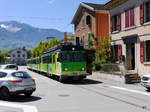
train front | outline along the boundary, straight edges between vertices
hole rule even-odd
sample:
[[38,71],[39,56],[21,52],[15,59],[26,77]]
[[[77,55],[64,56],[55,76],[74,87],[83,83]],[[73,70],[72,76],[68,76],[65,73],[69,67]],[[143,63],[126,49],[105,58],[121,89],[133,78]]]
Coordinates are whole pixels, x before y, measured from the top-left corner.
[[85,51],[82,46],[66,46],[66,48],[63,48],[60,54],[59,53],[59,57],[61,60],[61,68],[62,74],[61,74],[63,78],[70,78],[68,77],[75,79],[81,79],[86,78],[86,76],[90,74],[87,73],[86,62],[85,55]]

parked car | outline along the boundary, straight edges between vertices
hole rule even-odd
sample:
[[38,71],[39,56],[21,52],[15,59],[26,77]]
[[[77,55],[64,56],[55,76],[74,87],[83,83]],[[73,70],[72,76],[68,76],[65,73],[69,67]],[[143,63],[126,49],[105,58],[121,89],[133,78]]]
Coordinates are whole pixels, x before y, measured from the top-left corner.
[[13,95],[23,94],[27,97],[31,96],[34,91],[36,90],[36,86],[35,81],[28,73],[23,71],[9,70],[0,70],[0,95],[1,99],[6,100],[7,100]]
[[142,79],[141,80],[141,84],[149,90],[150,90],[150,74],[146,74],[148,75],[143,75]]
[[0,65],[0,70],[18,70],[18,66],[14,64],[3,64],[5,65]]

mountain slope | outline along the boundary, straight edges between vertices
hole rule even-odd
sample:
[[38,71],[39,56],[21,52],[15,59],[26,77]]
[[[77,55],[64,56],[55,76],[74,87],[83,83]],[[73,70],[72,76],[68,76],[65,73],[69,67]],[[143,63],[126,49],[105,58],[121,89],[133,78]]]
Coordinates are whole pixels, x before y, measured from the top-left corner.
[[15,48],[22,47],[24,46],[28,48],[32,48],[36,46],[39,42],[47,40],[46,39],[46,37],[56,37],[58,39],[63,39],[64,33],[55,29],[48,29],[36,28],[31,26],[27,24],[22,23],[15,21],[7,21],[5,22],[0,22],[0,49],[10,49]]

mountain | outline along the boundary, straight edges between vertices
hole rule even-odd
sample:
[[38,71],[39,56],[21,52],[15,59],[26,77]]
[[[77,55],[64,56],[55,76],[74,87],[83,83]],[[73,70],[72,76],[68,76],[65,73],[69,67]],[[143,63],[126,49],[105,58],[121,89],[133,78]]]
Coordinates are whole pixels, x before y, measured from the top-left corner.
[[33,48],[41,42],[46,40],[46,37],[56,37],[56,39],[63,39],[64,35],[64,33],[55,29],[47,29],[37,28],[27,24],[18,22],[16,21],[6,21],[4,22],[0,22],[0,49],[11,49],[25,46],[27,48]]

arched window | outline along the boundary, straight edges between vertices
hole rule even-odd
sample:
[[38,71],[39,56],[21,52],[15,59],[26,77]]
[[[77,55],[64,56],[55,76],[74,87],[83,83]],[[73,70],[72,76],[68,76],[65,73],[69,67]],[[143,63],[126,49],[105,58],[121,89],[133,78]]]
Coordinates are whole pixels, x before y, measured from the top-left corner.
[[86,23],[87,25],[91,25],[92,23],[91,16],[87,16],[86,19]]

